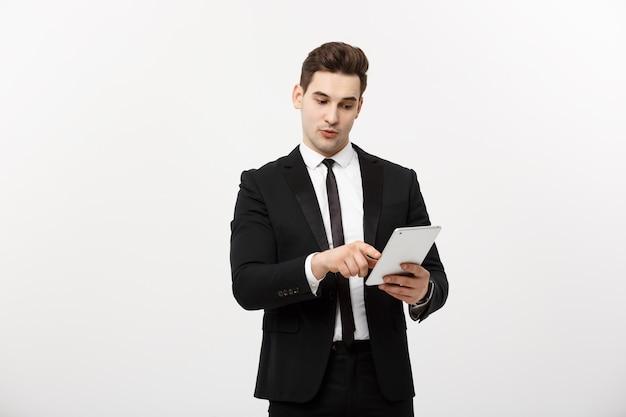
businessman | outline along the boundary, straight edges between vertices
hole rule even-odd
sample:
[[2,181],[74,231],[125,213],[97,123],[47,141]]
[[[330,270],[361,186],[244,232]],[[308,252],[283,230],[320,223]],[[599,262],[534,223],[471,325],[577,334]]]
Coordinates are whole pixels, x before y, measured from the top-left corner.
[[422,321],[445,304],[448,292],[447,278],[436,247],[432,248],[422,264],[402,264],[405,274],[385,276],[385,283],[378,286],[367,286],[363,283],[396,226],[430,225],[430,221],[415,172],[366,152],[350,141],[349,133],[362,108],[367,81],[368,59],[360,48],[340,42],[329,42],[311,51],[303,62],[300,81],[292,90],[293,106],[301,112],[302,140],[289,154],[259,168],[243,171],[231,226],[231,260],[233,293],[239,305],[248,310],[264,309],[262,341],[255,396],[269,400],[269,416],[275,417],[322,416],[366,416],[403,417],[413,416],[414,388],[407,341],[405,310],[413,321]]

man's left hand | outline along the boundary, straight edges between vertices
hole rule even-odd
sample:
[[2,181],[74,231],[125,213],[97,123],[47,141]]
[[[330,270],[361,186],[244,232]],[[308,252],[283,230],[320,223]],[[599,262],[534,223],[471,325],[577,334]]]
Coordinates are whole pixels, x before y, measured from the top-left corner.
[[384,277],[385,284],[378,285],[378,288],[386,292],[393,297],[410,304],[414,304],[421,300],[427,295],[429,284],[430,273],[418,264],[404,263],[400,265],[407,275],[388,275]]

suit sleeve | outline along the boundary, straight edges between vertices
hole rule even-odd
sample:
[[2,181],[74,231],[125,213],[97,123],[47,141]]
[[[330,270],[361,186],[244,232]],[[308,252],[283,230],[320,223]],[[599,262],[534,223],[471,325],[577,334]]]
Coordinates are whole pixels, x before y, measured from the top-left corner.
[[[240,187],[235,206],[234,217],[231,223],[231,248],[230,254],[232,277],[232,288],[235,299],[244,308],[249,310],[274,308],[315,298],[307,282],[304,267],[307,254],[282,261],[278,259],[278,245],[273,217],[283,217],[288,215],[269,208],[261,188],[255,180],[255,170],[242,172]],[[273,204],[280,206],[280,201]]]
[[[439,309],[445,304],[448,294],[448,283],[447,276],[440,258],[436,244],[434,244],[421,265],[430,272],[430,279],[433,284],[433,291],[429,302],[422,308],[410,312],[410,316],[413,320],[417,320],[421,321],[425,319],[431,314]],[[410,201],[409,224],[416,225],[429,225],[431,224],[415,172],[411,170],[413,178],[410,194]]]

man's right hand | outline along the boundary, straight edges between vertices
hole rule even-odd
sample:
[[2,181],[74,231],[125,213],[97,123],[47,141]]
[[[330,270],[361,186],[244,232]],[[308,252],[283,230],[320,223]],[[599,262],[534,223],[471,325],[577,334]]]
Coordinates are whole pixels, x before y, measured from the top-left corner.
[[311,260],[311,266],[314,276],[319,280],[323,279],[328,272],[338,273],[347,278],[353,276],[365,277],[370,269],[374,267],[381,254],[377,249],[370,245],[361,241],[356,241],[322,252],[316,253]]

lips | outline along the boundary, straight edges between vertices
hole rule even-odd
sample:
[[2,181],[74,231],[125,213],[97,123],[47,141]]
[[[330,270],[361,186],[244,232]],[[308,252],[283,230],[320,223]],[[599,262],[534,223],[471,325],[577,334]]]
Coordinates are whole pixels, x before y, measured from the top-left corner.
[[337,136],[337,132],[333,130],[321,130],[321,133],[324,137],[329,138],[333,138]]

